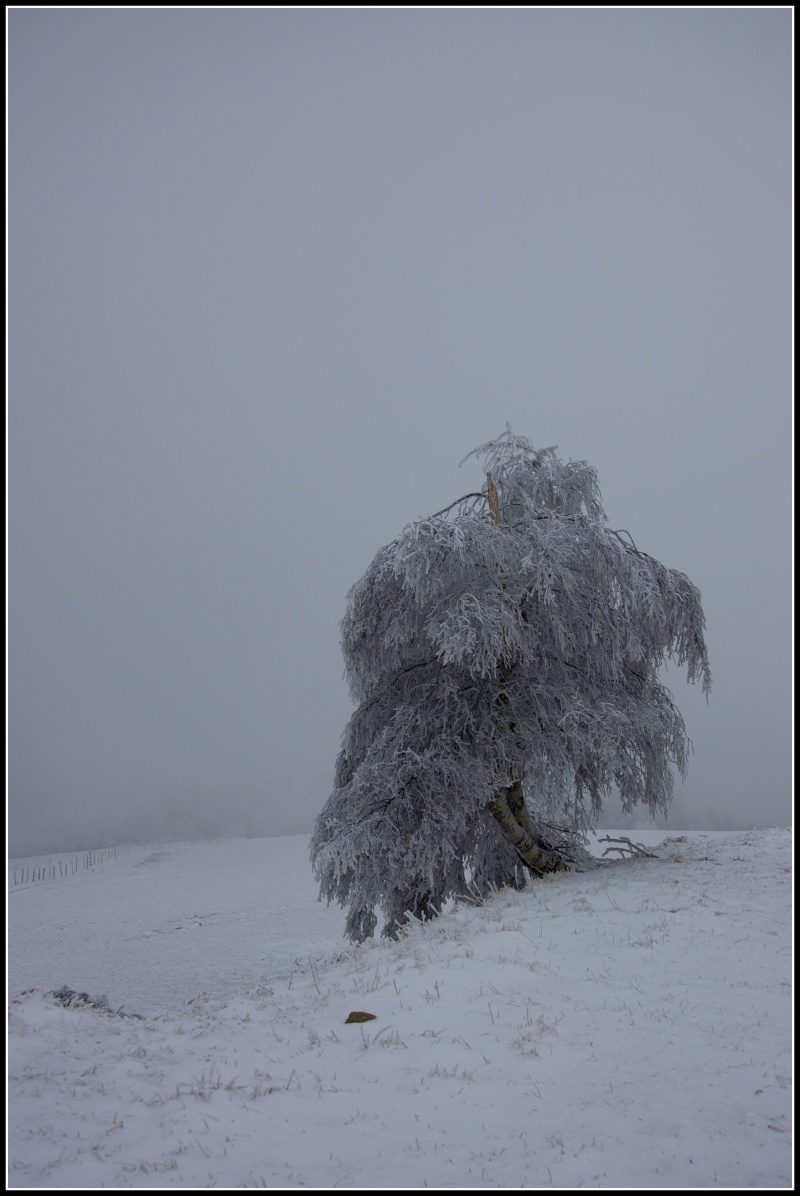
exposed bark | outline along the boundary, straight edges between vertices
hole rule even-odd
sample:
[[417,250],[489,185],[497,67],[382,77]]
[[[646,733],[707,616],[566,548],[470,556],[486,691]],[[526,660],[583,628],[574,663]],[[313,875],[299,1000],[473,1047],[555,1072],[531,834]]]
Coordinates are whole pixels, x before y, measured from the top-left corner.
[[495,525],[500,525],[501,521],[499,506],[499,496],[490,471],[487,475],[487,496],[492,520]]
[[511,786],[506,787],[505,791],[510,811],[516,821],[526,833],[533,837],[533,830],[528,809],[525,802],[521,777],[517,778]]
[[539,875],[550,872],[566,870],[567,866],[558,853],[552,850],[541,840],[532,827],[522,791],[522,782],[517,780],[511,786],[499,788],[495,794],[490,807],[492,813],[498,822],[505,836],[527,866]]

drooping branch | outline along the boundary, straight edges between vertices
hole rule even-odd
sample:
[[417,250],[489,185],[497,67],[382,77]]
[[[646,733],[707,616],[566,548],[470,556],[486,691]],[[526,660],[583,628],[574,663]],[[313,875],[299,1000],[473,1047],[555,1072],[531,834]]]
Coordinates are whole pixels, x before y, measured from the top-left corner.
[[470,498],[485,499],[485,495],[479,492],[472,492],[463,496],[457,500],[428,517],[427,521],[435,519],[456,507]]

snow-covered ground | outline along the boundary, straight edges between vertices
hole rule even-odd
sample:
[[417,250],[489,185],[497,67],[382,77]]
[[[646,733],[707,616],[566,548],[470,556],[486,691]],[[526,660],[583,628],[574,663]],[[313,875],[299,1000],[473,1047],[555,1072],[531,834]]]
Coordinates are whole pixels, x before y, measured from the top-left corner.
[[[8,909],[10,987],[8,1181],[10,1188],[126,1187],[439,1188],[504,1187],[787,1188],[791,1187],[791,846],[789,830],[724,833],[626,832],[639,842],[660,843],[654,859],[619,860],[590,873],[556,875],[521,892],[501,892],[480,907],[461,902],[428,925],[412,925],[402,940],[350,946],[342,939],[344,913],[317,903],[305,836],[162,846],[72,871],[74,856],[49,857],[57,878],[14,884],[36,861],[12,861]],[[113,1014],[85,1003],[65,1007],[52,993],[63,987],[106,999]],[[369,1011],[375,1020],[345,1025],[350,1011]]]

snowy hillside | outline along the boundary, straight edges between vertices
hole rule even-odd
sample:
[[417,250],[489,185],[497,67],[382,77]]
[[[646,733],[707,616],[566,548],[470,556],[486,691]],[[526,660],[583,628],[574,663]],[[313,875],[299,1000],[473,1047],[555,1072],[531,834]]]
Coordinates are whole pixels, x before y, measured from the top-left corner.
[[[44,879],[20,884],[32,861],[13,861],[9,889],[9,1187],[133,1187],[787,1187],[791,1186],[790,1084],[791,842],[788,830],[740,833],[634,834],[639,841],[660,842],[655,859],[621,860],[582,875],[557,874],[520,892],[501,892],[480,908],[463,902],[429,925],[412,925],[400,941],[346,945],[342,911],[317,904],[305,836],[162,846],[70,871],[68,857],[52,857]],[[374,1014],[374,1020],[345,1024],[352,1010]],[[85,992],[98,1005],[71,1000],[68,991]]]

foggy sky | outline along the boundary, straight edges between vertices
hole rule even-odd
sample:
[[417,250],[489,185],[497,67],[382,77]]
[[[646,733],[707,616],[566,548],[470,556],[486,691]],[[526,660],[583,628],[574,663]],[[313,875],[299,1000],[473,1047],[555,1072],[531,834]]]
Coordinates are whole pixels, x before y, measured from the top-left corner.
[[627,528],[640,548],[691,577],[703,594],[714,686],[709,704],[675,672],[669,679],[696,749],[670,823],[677,826],[785,825],[790,820],[791,198],[791,13],[789,9],[399,10],[144,9],[16,9],[9,12],[9,830],[12,855],[71,849],[128,838],[306,831],[328,795],[341,733],[352,709],[344,681],[338,631],[349,587],[402,527],[482,485],[478,464],[457,462],[510,423],[517,433],[596,466],[611,526]]

